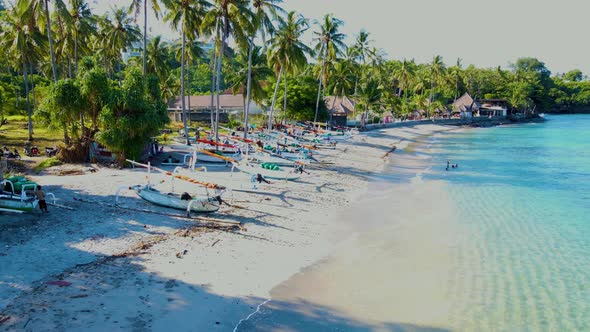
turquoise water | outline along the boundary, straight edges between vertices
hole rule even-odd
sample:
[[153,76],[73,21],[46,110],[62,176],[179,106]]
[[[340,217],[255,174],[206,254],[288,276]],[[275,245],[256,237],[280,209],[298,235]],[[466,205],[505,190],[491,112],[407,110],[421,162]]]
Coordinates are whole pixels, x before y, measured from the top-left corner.
[[[516,330],[563,331],[590,331],[590,116],[586,115],[550,116],[546,123],[469,130],[461,133],[445,134],[443,139],[435,139],[431,146],[433,169],[423,178],[447,181],[450,194],[457,206],[459,243],[453,251],[454,266],[451,278],[452,316],[450,320],[454,328],[461,330],[510,331]],[[444,171],[447,159],[460,165],[456,170]]]
[[[376,175],[367,200],[345,212],[341,222],[359,226],[351,228],[354,237],[370,241],[359,241],[347,251],[314,265],[280,286],[274,294],[288,294],[287,300],[280,297],[264,305],[236,331],[425,331],[430,332],[463,331],[590,331],[590,115],[550,116],[546,123],[453,131],[416,139],[415,148],[396,152],[393,162],[380,174]],[[458,169],[445,170],[447,160],[459,165]]]

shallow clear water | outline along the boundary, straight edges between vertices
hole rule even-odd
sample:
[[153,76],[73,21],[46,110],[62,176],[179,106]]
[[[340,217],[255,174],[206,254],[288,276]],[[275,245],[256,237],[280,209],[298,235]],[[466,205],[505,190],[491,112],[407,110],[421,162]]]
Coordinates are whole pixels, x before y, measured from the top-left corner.
[[[349,252],[336,252],[334,256],[309,268],[275,289],[273,299],[237,330],[244,331],[569,331],[590,331],[590,115],[550,116],[545,123],[448,132],[416,140],[410,148],[396,153],[396,159],[382,174],[376,175],[370,191],[372,197],[347,211],[342,223],[351,222],[350,233],[359,240],[347,247]],[[445,170],[447,160],[460,165],[458,169]]]
[[[448,134],[442,139],[435,139],[431,146],[433,169],[423,178],[448,181],[449,192],[456,204],[459,243],[453,251],[452,300],[452,316],[449,320],[454,328],[474,330],[495,330],[590,331],[590,116],[586,115],[551,116],[546,123],[470,130],[460,133]],[[458,169],[445,170],[447,159],[460,165]]]

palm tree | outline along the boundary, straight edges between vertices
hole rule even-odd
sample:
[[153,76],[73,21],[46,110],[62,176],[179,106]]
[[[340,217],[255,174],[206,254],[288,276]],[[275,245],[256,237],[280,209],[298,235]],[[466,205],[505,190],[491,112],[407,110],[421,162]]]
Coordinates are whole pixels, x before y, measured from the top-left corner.
[[358,35],[355,42],[354,49],[358,58],[362,61],[362,64],[366,64],[369,56],[370,50],[370,46],[373,41],[369,39],[371,34],[364,30],[361,30]]
[[[280,14],[286,14],[285,10],[281,8],[278,4],[284,0],[253,0],[254,15],[255,21],[255,25],[254,38],[257,31],[261,32],[263,44],[263,53],[267,53],[266,33],[273,35],[275,32],[275,28],[272,22],[272,19],[278,19]],[[248,134],[248,119],[251,95],[252,76],[252,60],[254,48],[253,38],[249,38],[248,43],[249,54],[248,55],[248,74],[246,88],[246,107],[244,117],[244,139],[246,139]],[[286,102],[286,91],[285,93],[285,104]],[[285,83],[285,91],[287,87]]]
[[200,30],[207,9],[212,5],[204,0],[184,0],[179,2],[173,1],[165,3],[170,12],[166,15],[165,20],[171,22],[174,29],[178,30],[180,25],[182,43],[181,58],[181,102],[183,114],[183,119],[184,131],[186,139],[186,144],[190,146],[187,123],[187,115],[185,102],[185,51],[187,34],[190,40],[196,40],[201,31]]
[[[26,8],[26,15],[32,20],[38,23],[41,28],[45,27],[49,44],[51,62],[54,81],[57,82],[58,78],[53,41],[51,31],[51,19],[48,4],[49,0],[18,0],[17,7]],[[58,16],[63,17],[67,15],[67,9],[62,0],[53,0],[55,10],[58,14]]]
[[81,44],[86,51],[86,44],[90,36],[96,32],[96,25],[97,21],[85,0],[69,0],[71,21],[73,24],[72,29],[74,40],[74,55],[75,70],[79,69],[78,68],[79,49]]
[[312,49],[300,41],[301,36],[309,27],[308,21],[303,16],[293,11],[288,14],[286,19],[279,18],[279,22],[276,36],[273,39],[267,56],[269,65],[274,69],[275,73],[278,71],[278,75],[270,110],[268,124],[268,129],[272,131],[272,123],[277,94],[283,72],[293,72],[298,69],[303,68],[307,62],[306,54],[313,54]]
[[15,6],[3,16],[3,20],[0,26],[0,48],[15,59],[14,65],[16,68],[21,67],[23,75],[27,104],[29,141],[33,139],[32,111],[29,93],[28,72],[27,66],[31,63],[39,59],[40,55],[39,51],[45,47],[42,41],[42,34],[34,25],[30,25],[30,22],[27,16],[27,6]]
[[342,97],[348,94],[354,87],[355,78],[353,65],[349,61],[343,60],[339,60],[334,63],[333,69],[331,75],[333,79],[331,84],[328,88],[333,95]]
[[[129,13],[134,12],[136,19],[139,14],[143,5],[144,22],[143,43],[143,75],[145,76],[147,73],[147,29],[148,21],[147,17],[148,7],[148,0],[132,0],[132,2],[129,9]],[[160,0],[153,0],[149,0],[152,9],[157,20],[161,11],[159,4]],[[166,5],[170,0],[161,0]]]
[[450,68],[449,69],[449,77],[452,82],[453,80],[455,84],[455,88],[454,99],[456,101],[458,97],[459,85],[459,80],[461,79],[462,65],[461,63],[462,59],[458,58],[455,66]]
[[161,41],[161,36],[155,36],[150,42],[147,46],[146,53],[146,71],[143,75],[150,74],[155,74],[159,78],[161,82],[164,82],[168,77],[170,66],[168,62],[168,50],[166,46],[166,43]]
[[317,37],[318,42],[316,48],[321,59],[321,68],[319,80],[318,93],[314,119],[314,123],[317,122],[318,113],[321,96],[321,90],[324,77],[325,65],[326,61],[334,61],[346,46],[343,41],[346,36],[338,31],[343,23],[343,22],[329,14],[326,14],[320,26],[320,31],[314,33]]
[[[113,17],[113,24],[108,32],[107,43],[108,49],[113,55],[117,62],[120,72],[121,55],[124,50],[132,47],[133,43],[140,40],[141,34],[139,29],[128,15],[126,11],[121,8],[115,8],[112,13]],[[121,81],[121,77],[119,74],[119,81]]]
[[[234,94],[241,90],[247,90],[248,86],[248,83],[250,83],[251,98],[258,102],[262,101],[265,97],[265,92],[261,83],[263,81],[273,73],[271,69],[267,65],[266,57],[259,46],[254,46],[252,51],[250,53],[250,47],[247,49],[241,49],[237,55],[235,60],[238,68],[241,68],[227,77],[231,85],[231,88]],[[248,98],[247,94],[244,98],[244,117],[246,125],[247,123],[247,114],[248,108],[247,106]],[[248,67],[248,62],[252,63],[250,67]]]
[[446,69],[441,56],[439,55],[435,55],[430,65],[430,95],[429,100],[431,104],[434,97],[434,88],[436,84],[441,82],[445,75]]
[[[202,58],[205,54],[202,44],[198,41],[194,40],[189,40],[185,46],[184,51],[184,57],[186,64],[185,68],[186,84],[185,84],[187,88],[189,97],[188,100],[188,110],[191,111],[190,97],[192,93],[190,82],[190,67],[192,63],[196,62],[196,60]],[[182,44],[173,46],[176,48],[175,53],[175,57],[178,62],[182,61]]]
[[405,59],[400,63],[400,65],[394,73],[400,83],[400,96],[402,99],[407,96],[406,92],[409,88],[411,83],[415,76],[416,72],[416,66],[413,60],[409,61]]
[[216,90],[217,100],[215,120],[215,141],[219,140],[218,130],[219,124],[220,102],[220,91],[221,69],[226,45],[230,36],[239,44],[243,46],[248,43],[248,37],[252,35],[255,30],[254,19],[254,14],[249,7],[249,0],[213,0],[214,7],[207,13],[205,25],[209,27],[219,23],[221,38],[219,41],[220,49],[218,55],[216,72]]
[[[357,36],[354,46],[350,49],[350,53],[346,56],[350,56],[354,61],[361,60],[361,67],[365,67],[367,63],[367,59],[369,58],[369,54],[370,46],[373,41],[369,39],[370,35],[367,31],[361,30]],[[357,79],[355,83],[354,95],[356,96],[358,87],[359,76],[361,76],[364,68],[359,68],[359,72],[357,72]]]
[[376,104],[380,102],[383,94],[383,89],[378,80],[374,78],[370,77],[360,86],[359,97],[361,103],[364,107],[364,113],[362,126],[365,127],[368,115],[368,111]]
[[116,52],[114,53],[110,47],[109,40],[109,34],[114,28],[113,22],[109,18],[106,14],[97,18],[97,32],[92,39],[92,50],[95,55],[102,61],[102,64],[108,73],[110,78],[112,79],[113,68],[113,64],[117,56]]
[[277,19],[281,14],[286,14],[285,10],[278,5],[284,1],[282,0],[253,0],[252,4],[254,9],[254,13],[256,21],[256,25],[261,33],[263,44],[263,52],[267,52],[266,33],[271,35],[275,33],[275,28],[272,22],[273,19]]

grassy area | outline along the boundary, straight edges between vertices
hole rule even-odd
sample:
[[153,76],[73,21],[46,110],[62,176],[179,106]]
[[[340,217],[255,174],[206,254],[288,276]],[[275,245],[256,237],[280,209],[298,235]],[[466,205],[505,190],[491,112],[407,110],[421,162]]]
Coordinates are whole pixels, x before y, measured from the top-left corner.
[[[24,143],[28,140],[27,117],[25,116],[7,116],[8,123],[0,128],[0,147],[6,146],[10,148],[11,152],[15,147],[22,154]],[[44,153],[46,147],[53,147],[63,140],[63,134],[59,132],[48,131],[46,127],[36,126],[33,121],[33,142],[32,144],[37,146],[42,154]]]
[[53,157],[52,157],[42,161],[34,167],[34,171],[37,172],[39,172],[45,169],[50,167],[55,166],[62,164],[57,158]]

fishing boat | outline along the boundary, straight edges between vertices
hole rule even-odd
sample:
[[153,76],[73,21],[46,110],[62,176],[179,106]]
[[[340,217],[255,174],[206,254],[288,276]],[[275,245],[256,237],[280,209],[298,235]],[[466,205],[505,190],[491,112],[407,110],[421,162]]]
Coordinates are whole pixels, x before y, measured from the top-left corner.
[[270,163],[275,164],[279,166],[293,166],[297,164],[309,164],[310,159],[299,159],[293,160],[273,155],[266,153],[261,152],[248,155],[248,159],[255,162],[260,163]]
[[220,196],[204,197],[192,196],[186,193],[181,194],[177,193],[164,193],[154,188],[150,185],[138,185],[132,187],[138,196],[151,203],[156,205],[185,211],[189,210],[189,203],[191,212],[205,213],[209,213],[218,211],[222,201]]
[[[196,162],[213,163],[225,163],[228,161],[224,158],[230,158],[237,161],[241,160],[242,158],[241,152],[230,152],[230,153],[217,150],[207,150],[201,149],[196,152]],[[213,154],[217,155],[223,158],[221,158],[211,155]],[[204,151],[210,152],[205,154]]]
[[265,163],[260,164],[240,163],[234,163],[234,167],[243,172],[249,174],[253,176],[260,174],[267,179],[282,180],[293,181],[299,179],[301,175],[295,172],[295,168],[292,168],[288,171],[287,168],[280,168],[277,164],[276,167],[269,167],[269,165]]
[[3,180],[0,184],[0,210],[4,212],[34,212],[38,207],[38,201],[35,197],[30,195],[29,193],[36,188],[36,184],[25,184],[21,186],[20,193],[16,192],[14,183],[9,180]]

